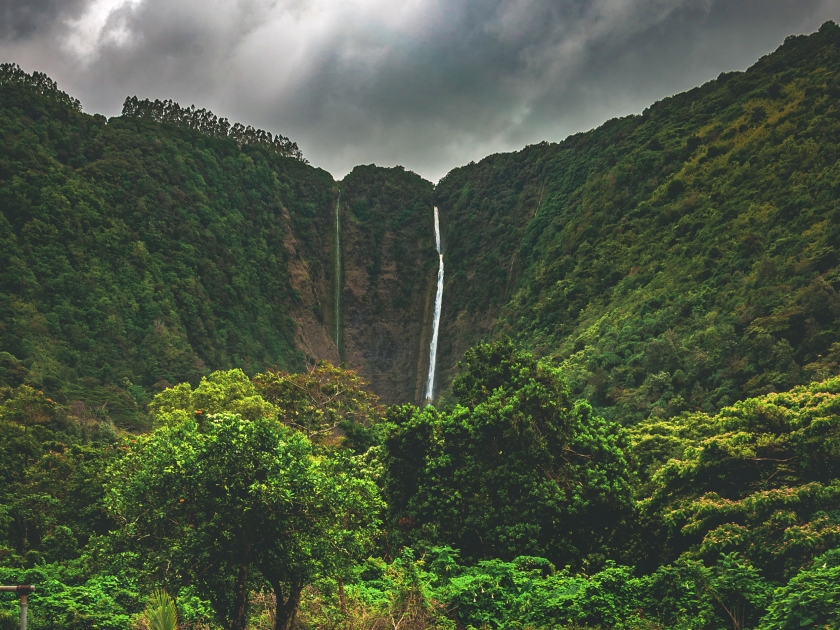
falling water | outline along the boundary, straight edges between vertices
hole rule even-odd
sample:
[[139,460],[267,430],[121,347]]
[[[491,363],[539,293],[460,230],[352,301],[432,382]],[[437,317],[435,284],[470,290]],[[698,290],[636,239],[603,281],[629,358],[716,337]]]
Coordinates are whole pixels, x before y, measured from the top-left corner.
[[335,342],[337,347],[339,347],[340,321],[341,278],[341,255],[340,232],[340,216],[339,212],[340,202],[340,189],[335,209],[335,247],[336,249],[335,260]]
[[435,300],[432,336],[430,347],[430,354],[426,396],[425,397],[426,401],[432,401],[434,392],[434,382],[436,366],[436,357],[443,290],[444,274],[444,266],[441,243],[439,223],[438,208],[434,206],[434,216],[435,238],[436,249],[439,255],[439,267],[437,281],[437,288]]

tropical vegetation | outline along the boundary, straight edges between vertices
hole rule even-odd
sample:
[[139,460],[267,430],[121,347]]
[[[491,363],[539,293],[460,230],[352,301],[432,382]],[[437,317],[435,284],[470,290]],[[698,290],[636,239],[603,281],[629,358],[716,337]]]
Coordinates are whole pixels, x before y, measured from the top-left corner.
[[[123,117],[91,116],[44,75],[0,65],[0,584],[36,584],[28,603],[34,630],[392,628],[445,630],[584,628],[735,630],[840,627],[840,303],[837,145],[840,140],[840,27],[828,22],[813,36],[792,38],[755,66],[553,146],[546,143],[454,170],[436,187],[401,168],[358,167],[338,186],[329,174],[308,165],[293,141],[169,102],[127,99]],[[448,278],[441,351],[448,359],[466,344],[437,405],[416,406],[409,395],[387,406],[358,371],[314,357],[319,346],[336,356],[379,356],[401,366],[372,329],[411,315],[422,329],[422,288],[436,267],[424,263],[423,211],[436,202],[443,211]],[[369,305],[347,299],[342,340],[334,313],[335,226],[346,228],[348,290],[369,289]],[[0,630],[17,627],[17,599],[0,593]],[[414,369],[389,375],[408,393],[423,364],[412,354]]]

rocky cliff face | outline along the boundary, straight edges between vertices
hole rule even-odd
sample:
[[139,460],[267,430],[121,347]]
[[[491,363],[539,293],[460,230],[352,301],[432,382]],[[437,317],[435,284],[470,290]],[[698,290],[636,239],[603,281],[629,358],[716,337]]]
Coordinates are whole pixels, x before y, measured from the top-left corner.
[[388,403],[419,401],[421,376],[425,370],[429,321],[429,296],[433,294],[433,278],[436,268],[432,216],[433,184],[400,167],[389,169],[364,166],[358,167],[341,182],[342,267],[343,273],[340,327],[342,331],[341,359],[371,381],[375,391]]
[[[384,403],[421,402],[422,386],[428,367],[428,351],[437,264],[433,227],[433,184],[400,167],[382,168],[370,165],[357,167],[326,194],[318,194],[319,199],[330,199],[315,206],[305,222],[287,220],[284,251],[292,291],[287,306],[294,322],[296,343],[308,363],[323,359],[355,369],[369,381]],[[336,204],[340,233],[336,235]],[[340,257],[336,262],[337,242],[340,246]]]

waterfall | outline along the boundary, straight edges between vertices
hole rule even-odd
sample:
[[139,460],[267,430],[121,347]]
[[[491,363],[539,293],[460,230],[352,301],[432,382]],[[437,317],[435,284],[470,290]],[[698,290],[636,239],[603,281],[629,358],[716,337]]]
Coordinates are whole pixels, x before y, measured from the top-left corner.
[[444,265],[441,244],[439,221],[438,208],[434,206],[434,217],[435,241],[436,249],[439,255],[439,266],[434,311],[432,335],[430,346],[429,368],[425,400],[429,402],[433,401],[434,391],[434,384],[436,365],[436,356],[438,340],[440,318],[442,303],[444,275]]
[[340,190],[339,188],[335,211],[335,305],[335,341],[337,348],[339,348],[340,322],[341,283],[341,255],[340,232]]

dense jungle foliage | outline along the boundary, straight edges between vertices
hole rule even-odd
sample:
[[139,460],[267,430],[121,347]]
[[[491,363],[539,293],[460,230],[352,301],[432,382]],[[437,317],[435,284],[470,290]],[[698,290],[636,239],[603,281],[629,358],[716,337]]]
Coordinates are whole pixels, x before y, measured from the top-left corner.
[[[37,583],[30,605],[31,628],[145,628],[170,594],[182,628],[604,628],[764,629],[836,627],[840,622],[840,377],[736,403],[715,415],[689,411],[670,422],[652,418],[630,430],[596,416],[587,402],[573,402],[560,369],[503,341],[476,347],[465,357],[455,387],[461,402],[448,408],[380,407],[355,373],[323,363],[300,374],[266,372],[250,378],[240,370],[214,372],[194,387],[186,382],[160,392],[151,403],[151,432],[133,435],[103,421],[81,421],[67,408],[24,384],[8,392],[0,410],[0,583]],[[14,628],[16,605],[12,596],[0,600],[0,628]]]
[[446,354],[461,334],[457,317],[463,313],[500,312],[495,329],[561,364],[575,393],[584,396],[605,416],[628,424],[650,416],[668,418],[690,410],[713,412],[743,398],[781,390],[840,372],[840,270],[837,246],[840,241],[838,146],[840,139],[840,28],[828,22],[814,35],[788,38],[782,47],[744,72],[726,73],[701,87],[654,104],[640,115],[615,120],[558,144],[542,143],[515,153],[495,155],[451,172],[439,184],[435,195],[446,223],[447,271],[441,347],[444,364],[455,364]]
[[303,368],[303,356],[296,346],[289,305],[296,295],[290,285],[284,237],[293,230],[302,249],[327,249],[318,230],[320,210],[328,227],[335,186],[330,174],[256,143],[222,138],[169,121],[165,126],[137,114],[110,119],[85,114],[45,76],[30,77],[12,65],[0,68],[0,302],[0,385],[30,384],[60,401],[82,401],[81,415],[105,415],[128,427],[144,420],[145,406],[154,392],[183,381],[195,383],[210,369],[243,365],[252,373],[266,367]]
[[[326,284],[338,189],[331,176],[304,163],[285,138],[231,127],[202,110],[132,100],[124,117],[88,116],[47,77],[4,65],[0,75],[0,584],[34,583],[29,625],[36,630],[199,629],[505,629],[594,628],[710,630],[840,628],[840,425],[837,122],[840,28],[830,23],[808,38],[794,38],[755,66],[558,145],[542,145],[456,170],[436,190],[404,169],[357,168],[344,182],[344,220],[370,241],[358,267],[374,286],[387,277],[423,278],[405,259],[382,264],[390,233],[422,234],[422,208],[437,195],[445,218],[449,310],[499,310],[498,339],[472,347],[458,364],[447,405],[384,405],[355,371],[323,362],[306,365],[290,314],[303,299],[293,286],[291,257],[308,257],[307,273]],[[0,630],[17,627],[17,601],[0,593]]]

